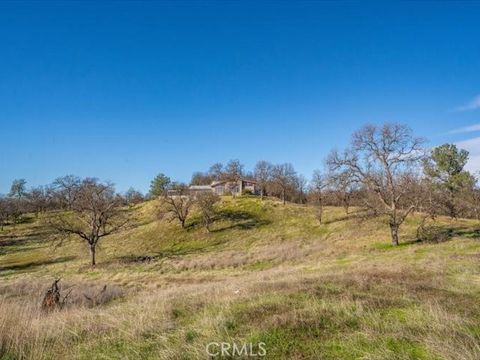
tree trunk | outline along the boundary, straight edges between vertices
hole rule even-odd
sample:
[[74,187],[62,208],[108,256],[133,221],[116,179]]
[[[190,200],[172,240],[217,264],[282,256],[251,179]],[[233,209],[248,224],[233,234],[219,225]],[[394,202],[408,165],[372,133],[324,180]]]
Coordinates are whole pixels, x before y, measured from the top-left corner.
[[91,243],[90,247],[91,261],[91,265],[94,266],[96,265],[96,249],[95,245],[92,245]]
[[285,189],[282,189],[282,195],[283,205],[287,204],[286,203],[285,196]]
[[398,224],[394,223],[395,222],[390,222],[391,238],[393,247],[394,246],[398,246],[399,244],[398,231],[399,227]]
[[348,215],[349,213],[349,209],[350,203],[349,194],[345,192],[342,200],[344,209],[346,214]]
[[263,200],[264,196],[264,190],[262,186],[261,188],[261,192],[260,190],[261,194],[261,200]]
[[322,223],[323,207],[322,203],[321,205],[320,203],[317,214],[317,219],[318,219],[320,224]]
[[204,225],[207,231],[210,232],[210,219],[206,216],[204,216],[203,222],[204,220]]

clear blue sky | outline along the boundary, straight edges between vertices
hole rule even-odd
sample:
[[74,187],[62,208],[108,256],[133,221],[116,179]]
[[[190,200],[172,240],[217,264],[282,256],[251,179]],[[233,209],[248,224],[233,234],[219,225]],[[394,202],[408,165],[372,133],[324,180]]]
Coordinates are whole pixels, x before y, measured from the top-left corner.
[[25,178],[30,186],[49,183],[57,176],[74,174],[112,180],[121,192],[132,186],[145,192],[153,175],[163,172],[175,179],[188,181],[193,170],[205,170],[215,162],[238,158],[250,169],[258,159],[292,163],[300,173],[309,177],[313,169],[321,167],[325,156],[331,148],[345,145],[353,131],[366,123],[400,122],[409,124],[417,134],[429,138],[431,145],[454,140],[472,152],[471,169],[480,169],[480,100],[480,6],[479,2],[348,3],[300,2],[97,2],[86,2],[24,2],[0,3],[0,193],[7,193],[12,179]]

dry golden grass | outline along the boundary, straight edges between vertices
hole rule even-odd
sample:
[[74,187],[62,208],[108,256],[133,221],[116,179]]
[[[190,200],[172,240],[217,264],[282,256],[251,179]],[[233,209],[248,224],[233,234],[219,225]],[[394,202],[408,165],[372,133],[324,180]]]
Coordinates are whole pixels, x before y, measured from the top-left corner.
[[[205,232],[194,215],[186,232],[176,224],[155,220],[153,202],[138,206],[139,222],[137,227],[106,240],[99,250],[99,264],[94,270],[88,267],[88,254],[82,243],[75,239],[70,239],[54,250],[47,231],[34,221],[0,233],[0,357],[7,359],[208,359],[204,346],[209,342],[265,342],[269,359],[480,359],[480,245],[475,221],[440,219],[439,224],[449,231],[449,240],[439,243],[414,243],[417,218],[411,218],[402,230],[403,244],[395,249],[389,245],[388,230],[383,219],[359,220],[356,213],[345,216],[342,209],[328,208],[325,212],[325,224],[318,224],[313,208],[250,198],[224,198],[221,205],[222,215],[214,224],[212,233]],[[45,314],[39,310],[42,295],[54,277],[60,277],[63,290],[74,286],[69,304],[63,310]],[[94,306],[83,297],[98,294],[106,284],[108,291]]]

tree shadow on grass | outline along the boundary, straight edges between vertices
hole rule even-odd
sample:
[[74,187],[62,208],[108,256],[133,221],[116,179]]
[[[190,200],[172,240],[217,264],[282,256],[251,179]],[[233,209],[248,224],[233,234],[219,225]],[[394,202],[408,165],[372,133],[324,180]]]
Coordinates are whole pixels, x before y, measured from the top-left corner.
[[377,215],[371,211],[360,209],[361,210],[356,210],[342,216],[337,217],[332,219],[329,219],[322,221],[322,224],[328,225],[333,223],[355,219],[361,221],[367,220],[370,219],[377,217]]
[[185,246],[181,243],[174,244],[169,248],[163,250],[141,255],[135,254],[120,256],[110,261],[103,262],[101,265],[109,265],[117,263],[124,264],[133,264],[152,263],[164,259],[171,259],[188,255],[206,253],[213,250],[228,241],[227,239],[218,239],[207,244],[202,243],[197,246],[193,246],[189,245]]
[[400,248],[418,244],[440,244],[451,240],[456,237],[462,237],[472,239],[480,239],[480,228],[462,227],[454,227],[442,225],[430,225],[424,227],[421,232],[417,232],[416,237],[402,241],[396,246],[389,243],[374,244],[374,248],[381,250],[398,249]]
[[471,227],[470,229],[464,228],[457,229],[459,228],[453,230],[451,233],[452,233],[452,237],[455,236],[459,236],[473,239],[477,239],[480,238],[480,229],[478,228],[472,229]]
[[59,263],[67,262],[76,259],[76,256],[64,256],[66,257],[61,257],[53,259],[49,259],[34,261],[27,262],[19,264],[9,265],[0,265],[0,272],[13,271],[30,270],[33,268]]
[[[119,262],[125,264],[144,263],[148,263],[163,259],[173,258],[186,255],[206,253],[227,242],[229,239],[217,239],[213,238],[206,243],[202,242],[197,245],[189,243],[187,244],[182,243],[174,244],[169,248],[154,253],[138,255],[127,255],[118,257],[110,262]],[[235,228],[245,230],[256,228],[270,223],[271,221],[246,211],[240,210],[232,210],[229,209],[218,212],[213,220],[211,232],[216,233]],[[203,226],[202,217],[198,216],[190,220],[185,229],[187,231],[191,231],[200,226]],[[220,228],[215,228],[215,223],[221,221],[227,221],[231,223]]]
[[[234,228],[245,230],[256,228],[271,223],[271,221],[249,212],[240,210],[225,209],[227,210],[222,210],[217,213],[212,220],[211,225],[212,229],[211,230],[212,233],[224,231],[230,229],[236,229]],[[204,225],[202,218],[199,216],[191,219],[186,228],[187,231],[191,231],[200,226]],[[227,221],[231,223],[220,228],[214,228],[215,223],[217,223],[220,221]]]
[[266,225],[270,223],[270,221],[255,214],[248,212],[240,210],[233,210],[227,209],[223,210],[216,215],[214,222],[224,220],[230,221],[230,225],[225,226],[221,228],[216,229],[212,229],[212,232],[219,232],[224,231],[230,229],[236,229],[247,230],[260,227]]
[[[34,234],[26,234],[28,235],[16,236],[0,236],[0,255],[4,255],[9,254],[16,253],[29,250],[39,249],[45,247],[45,242],[42,243],[42,239],[38,239],[38,235]],[[37,246],[31,246],[35,244]]]
[[219,240],[212,241],[207,244],[201,244],[201,246],[196,247],[192,247],[172,246],[171,248],[162,250],[156,253],[159,258],[173,258],[186,255],[206,253],[213,250],[217,247],[223,244],[228,240],[225,239],[217,239]]
[[456,227],[437,225],[429,225],[417,232],[417,238],[413,242],[436,243],[440,243],[448,241],[455,237],[462,237],[470,239],[480,239],[480,228],[464,227]]
[[0,246],[12,244],[19,241],[21,242],[34,241],[39,240],[43,238],[49,234],[49,232],[44,231],[42,232],[38,232],[19,235],[15,235],[10,233],[4,233],[0,232]]
[[20,253],[26,251],[36,250],[44,248],[44,246],[32,246],[26,247],[6,246],[0,246],[0,255],[8,255],[16,253]]

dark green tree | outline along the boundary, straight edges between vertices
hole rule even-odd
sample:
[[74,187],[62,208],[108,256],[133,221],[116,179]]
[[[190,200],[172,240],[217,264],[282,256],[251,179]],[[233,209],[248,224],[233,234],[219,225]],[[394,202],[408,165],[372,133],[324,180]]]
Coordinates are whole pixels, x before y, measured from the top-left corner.
[[150,189],[150,193],[151,195],[156,197],[161,196],[165,194],[165,192],[171,183],[171,181],[169,177],[162,173],[159,173],[151,182]]
[[457,196],[461,190],[473,186],[475,182],[474,177],[467,171],[464,168],[468,160],[469,154],[466,150],[457,148],[455,144],[444,144],[435,148],[431,152],[430,157],[424,161],[424,171],[426,176],[430,179],[433,184],[446,193],[443,197],[443,204],[452,218],[457,217],[459,206]]
[[27,183],[25,179],[15,179],[12,183],[9,194],[9,196],[18,200],[23,198],[27,193],[26,186]]

